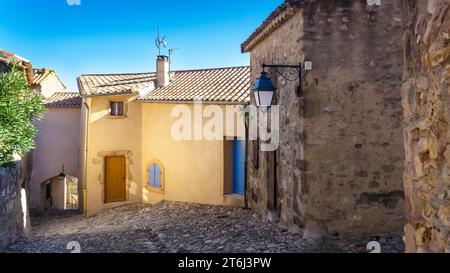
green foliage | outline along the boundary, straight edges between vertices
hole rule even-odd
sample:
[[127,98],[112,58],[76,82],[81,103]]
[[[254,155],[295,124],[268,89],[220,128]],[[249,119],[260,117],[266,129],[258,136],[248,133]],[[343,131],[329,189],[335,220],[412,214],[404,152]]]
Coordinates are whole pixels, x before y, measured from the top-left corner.
[[24,73],[16,69],[13,65],[9,72],[0,74],[0,164],[6,163],[12,159],[14,153],[22,155],[30,151],[34,148],[34,137],[36,133],[36,129],[32,123],[33,118],[41,118],[45,110],[43,96],[29,89]]

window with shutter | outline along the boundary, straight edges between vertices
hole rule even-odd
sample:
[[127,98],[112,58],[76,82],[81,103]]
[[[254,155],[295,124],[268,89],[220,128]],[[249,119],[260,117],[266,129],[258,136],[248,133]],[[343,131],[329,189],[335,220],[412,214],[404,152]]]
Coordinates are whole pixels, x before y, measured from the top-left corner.
[[124,116],[124,102],[110,102],[110,115],[113,116]]
[[162,164],[156,163],[152,163],[148,169],[148,186],[151,190],[160,192],[164,190],[164,170],[161,165]]

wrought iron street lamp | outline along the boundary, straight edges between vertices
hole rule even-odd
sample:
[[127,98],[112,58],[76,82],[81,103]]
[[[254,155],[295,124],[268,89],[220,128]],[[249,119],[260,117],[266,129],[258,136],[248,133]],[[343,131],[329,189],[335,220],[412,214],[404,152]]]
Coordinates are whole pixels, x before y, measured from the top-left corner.
[[[256,81],[252,90],[254,94],[257,107],[271,107],[275,91],[277,90],[272,81],[268,76],[266,69],[270,69],[277,74],[281,76],[288,81],[300,81],[299,85],[296,90],[297,97],[302,97],[302,68],[303,68],[302,64],[296,65],[282,65],[262,64],[262,71],[260,77]],[[305,62],[305,70],[312,70],[312,63],[308,61],[309,62]],[[283,73],[280,69],[288,69],[288,71]]]
[[64,180],[65,179],[67,175],[65,173],[64,169],[64,165],[62,165],[62,172],[58,175],[60,176],[58,176],[60,180]]

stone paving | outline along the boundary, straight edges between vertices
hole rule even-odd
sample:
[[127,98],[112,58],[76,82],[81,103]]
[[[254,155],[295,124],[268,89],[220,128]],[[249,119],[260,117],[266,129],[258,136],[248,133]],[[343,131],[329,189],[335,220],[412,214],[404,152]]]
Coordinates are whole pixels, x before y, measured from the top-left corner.
[[287,253],[322,252],[369,252],[366,248],[368,241],[376,240],[381,243],[383,252],[403,252],[402,234],[378,235],[349,239],[331,238],[324,240],[309,241],[278,226],[278,224],[266,221],[252,211],[240,208],[234,208],[167,202],[163,202],[156,205],[129,205],[106,211],[89,218],[84,218],[80,215],[61,213],[48,213],[43,216],[32,218],[33,226],[31,234],[21,237],[19,241],[0,252],[51,253],[66,253],[71,251],[66,248],[68,243],[74,241],[78,242],[81,248],[81,252],[92,253],[129,253],[176,253],[197,252],[208,253],[212,252],[237,253]]

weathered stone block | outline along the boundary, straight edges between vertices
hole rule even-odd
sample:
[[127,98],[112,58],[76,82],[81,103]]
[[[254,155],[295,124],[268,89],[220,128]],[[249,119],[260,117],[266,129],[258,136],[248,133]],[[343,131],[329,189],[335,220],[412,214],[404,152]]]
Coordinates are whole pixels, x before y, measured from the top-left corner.
[[[265,213],[268,204],[277,204],[282,224],[298,226],[294,218],[312,220],[311,229],[331,233],[362,233],[401,230],[404,223],[402,177],[404,156],[401,89],[402,83],[403,59],[401,50],[402,32],[402,0],[385,1],[382,5],[369,10],[365,1],[324,1],[310,1],[296,8],[294,13],[284,22],[253,42],[251,50],[252,80],[259,76],[262,63],[283,64],[298,64],[307,59],[313,61],[315,68],[304,75],[304,98],[298,98],[294,92],[298,82],[284,82],[282,77],[273,76],[273,81],[278,83],[277,102],[283,110],[280,114],[280,124],[285,124],[280,133],[280,147],[275,162],[273,157],[257,151],[251,144],[248,161],[253,163],[257,152],[259,160],[259,168],[248,165],[248,190],[258,194],[257,198],[249,198],[250,207]],[[411,83],[409,103],[409,115],[413,117],[418,98],[415,93],[416,85]],[[422,87],[431,86],[432,82],[427,83],[428,78],[424,75]],[[317,222],[324,226],[317,229]],[[298,106],[304,103],[301,112]],[[274,197],[273,191],[279,193]]]
[[19,178],[19,174],[21,166],[17,163],[10,167],[0,167],[0,240],[0,249],[11,243],[17,239],[17,237],[24,233],[25,229],[23,221],[23,215],[21,199],[21,186],[22,182]]
[[435,52],[431,53],[430,58],[431,62],[431,65],[435,67],[444,63],[449,59],[450,55],[450,47],[446,47],[448,48],[441,49]]
[[[450,197],[448,186],[450,182],[450,150],[448,137],[450,133],[450,101],[448,95],[448,79],[450,74],[449,70],[450,50],[447,37],[450,24],[449,0],[428,0],[426,1],[415,1],[415,5],[409,6],[406,12],[407,18],[411,18],[411,28],[405,32],[404,50],[408,52],[408,64],[404,71],[403,104],[409,107],[405,115],[405,128],[417,128],[418,139],[411,137],[405,137],[405,143],[406,153],[413,156],[414,171],[405,170],[405,186],[408,190],[411,202],[411,210],[408,214],[414,216],[407,219],[409,223],[405,228],[405,241],[407,250],[413,252],[446,252],[450,243],[448,230],[450,229],[449,210]],[[408,90],[421,90],[419,103],[411,104],[408,100]],[[422,56],[419,64],[415,56]],[[423,43],[415,37],[423,37]],[[405,129],[405,135],[411,133]]]
[[404,239],[403,237],[406,247],[405,253],[416,253],[417,251],[417,244],[415,240],[415,229],[409,224],[408,223],[405,227],[405,234]]

